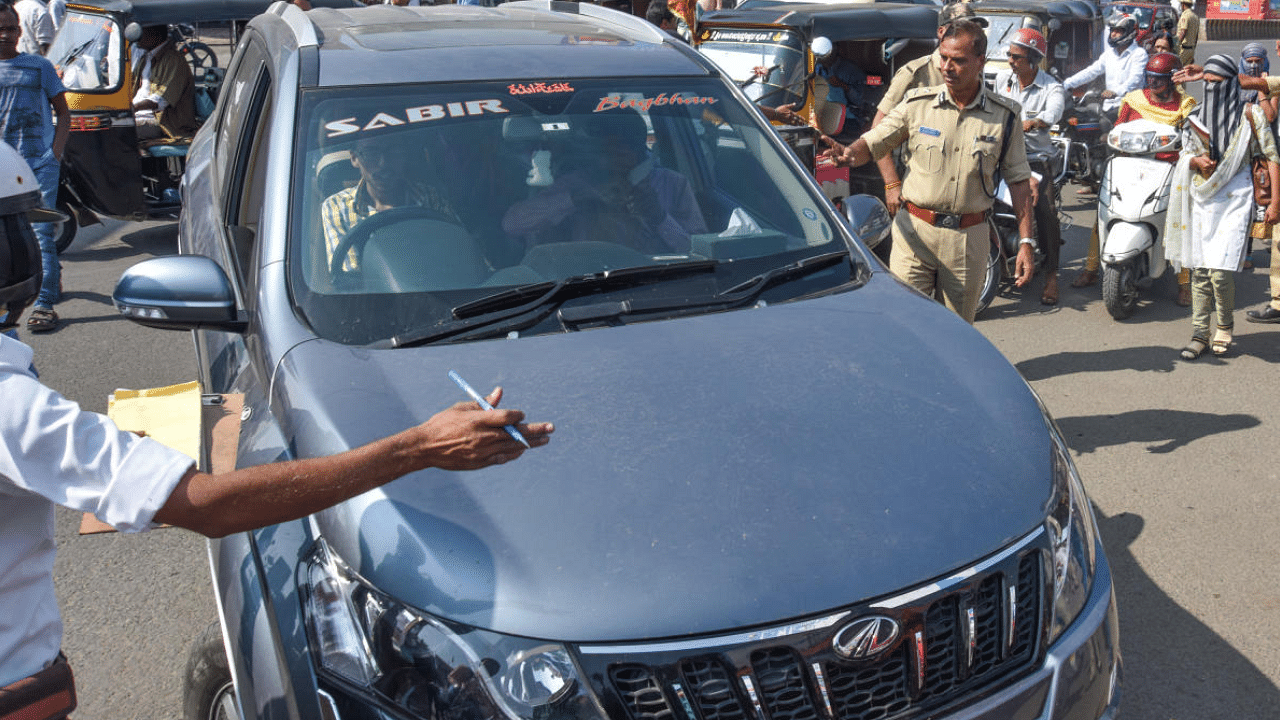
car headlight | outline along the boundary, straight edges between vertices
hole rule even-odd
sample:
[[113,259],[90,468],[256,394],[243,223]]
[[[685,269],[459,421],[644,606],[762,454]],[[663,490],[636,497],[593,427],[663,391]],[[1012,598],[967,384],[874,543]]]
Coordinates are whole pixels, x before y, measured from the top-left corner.
[[307,629],[318,676],[356,698],[401,716],[451,720],[578,720],[600,720],[605,716],[580,679],[581,675],[567,648],[560,644],[499,634],[446,621],[410,607],[377,590],[347,566],[321,538],[299,568],[299,584]]
[[1076,619],[1087,603],[1096,567],[1097,529],[1092,509],[1078,474],[1060,434],[1050,421],[1053,439],[1052,462],[1054,493],[1045,523],[1053,547],[1053,598],[1049,642],[1054,642]]

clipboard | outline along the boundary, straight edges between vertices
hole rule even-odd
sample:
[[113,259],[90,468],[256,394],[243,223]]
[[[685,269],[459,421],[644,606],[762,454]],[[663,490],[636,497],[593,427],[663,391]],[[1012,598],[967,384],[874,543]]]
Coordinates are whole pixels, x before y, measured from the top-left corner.
[[[244,399],[242,394],[201,394],[200,399],[199,461],[198,465],[203,471],[215,474],[235,470]],[[80,535],[112,533],[115,529],[99,520],[90,513],[84,513],[79,530]]]

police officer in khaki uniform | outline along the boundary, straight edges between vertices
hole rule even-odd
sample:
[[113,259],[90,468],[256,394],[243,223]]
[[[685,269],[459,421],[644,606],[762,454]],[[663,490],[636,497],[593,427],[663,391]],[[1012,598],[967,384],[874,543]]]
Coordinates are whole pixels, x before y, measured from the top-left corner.
[[1034,270],[1033,213],[1024,138],[1018,104],[986,90],[982,77],[987,45],[983,26],[962,18],[948,25],[939,49],[944,85],[914,90],[878,125],[848,147],[826,138],[824,156],[843,166],[857,166],[886,155],[899,145],[906,145],[906,177],[902,188],[903,210],[895,216],[890,266],[895,275],[930,296],[936,298],[972,324],[984,278],[990,240],[987,219],[995,193],[997,168],[1008,183],[1022,238],[1015,266],[1019,288],[1029,282]]
[[1178,53],[1180,63],[1184,66],[1192,64],[1194,60],[1195,51],[1198,44],[1200,32],[1200,20],[1193,8],[1195,0],[1181,0],[1182,11],[1179,17],[1176,32],[1176,38],[1179,44]]
[[[941,58],[936,50],[929,55],[907,62],[894,75],[890,84],[878,105],[872,126],[878,125],[904,98],[908,91],[918,88],[943,85],[944,81],[939,67]],[[885,200],[891,214],[896,214],[900,206],[900,178],[891,153],[876,161],[885,187]],[[938,40],[941,41],[948,26],[957,19],[967,18],[986,28],[987,19],[976,16],[969,2],[951,2],[940,9],[938,16]]]

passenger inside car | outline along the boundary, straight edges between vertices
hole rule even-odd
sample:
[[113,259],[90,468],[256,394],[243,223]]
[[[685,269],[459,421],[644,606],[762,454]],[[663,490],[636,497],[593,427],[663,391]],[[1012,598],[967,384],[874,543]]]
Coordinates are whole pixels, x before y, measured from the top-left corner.
[[594,118],[584,118],[579,146],[559,164],[562,169],[550,185],[527,200],[513,204],[503,218],[503,228],[510,236],[523,239],[527,248],[547,241],[544,232],[559,240],[588,241],[605,239],[650,254],[689,253],[691,234],[708,232],[706,223],[688,180],[682,174],[660,167],[647,145],[648,129],[643,117],[632,109],[620,108]]

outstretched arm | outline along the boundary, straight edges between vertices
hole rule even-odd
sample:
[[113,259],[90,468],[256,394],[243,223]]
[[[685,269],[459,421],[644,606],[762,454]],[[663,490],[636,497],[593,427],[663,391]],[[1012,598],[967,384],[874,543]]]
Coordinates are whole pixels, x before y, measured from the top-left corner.
[[[189,470],[154,517],[155,521],[183,527],[214,538],[304,517],[383,485],[411,472],[432,467],[448,470],[473,470],[514,460],[526,449],[504,431],[503,425],[517,425],[532,447],[545,446],[554,428],[550,423],[521,424],[525,415],[517,410],[482,410],[474,401],[458,404],[405,431],[332,456],[268,464],[215,475]],[[498,388],[486,399],[496,407],[502,396]]]

